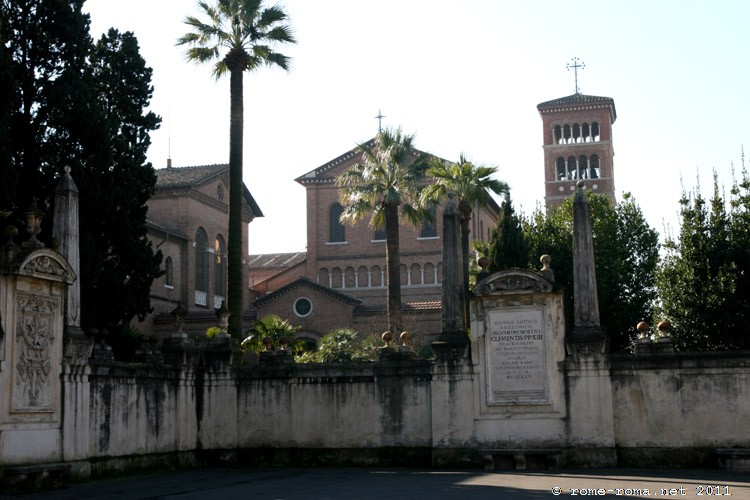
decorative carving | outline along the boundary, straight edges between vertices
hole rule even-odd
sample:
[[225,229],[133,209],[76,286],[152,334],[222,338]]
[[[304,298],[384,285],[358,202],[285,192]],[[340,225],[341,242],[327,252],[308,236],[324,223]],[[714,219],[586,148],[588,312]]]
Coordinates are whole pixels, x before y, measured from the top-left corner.
[[474,290],[475,295],[481,296],[485,296],[499,293],[503,294],[525,292],[552,292],[553,286],[545,278],[538,274],[530,271],[516,270],[508,270],[499,272],[489,276],[480,282]]
[[595,348],[594,344],[588,343],[574,343],[575,354],[576,358],[589,358],[594,356],[595,352]]
[[17,298],[17,305],[18,319],[16,330],[16,347],[15,366],[18,377],[16,381],[16,388],[13,399],[15,410],[29,409],[44,410],[51,408],[52,404],[52,382],[50,375],[53,365],[53,346],[54,334],[53,327],[58,306],[55,297],[46,296],[19,294]]
[[49,280],[71,284],[76,280],[76,274],[60,254],[50,249],[44,248],[33,251],[25,256],[24,260],[20,264],[17,272],[24,275],[42,277]]
[[41,255],[28,263],[25,267],[25,269],[33,273],[44,274],[63,277],[65,271],[59,264],[48,256],[44,255]]

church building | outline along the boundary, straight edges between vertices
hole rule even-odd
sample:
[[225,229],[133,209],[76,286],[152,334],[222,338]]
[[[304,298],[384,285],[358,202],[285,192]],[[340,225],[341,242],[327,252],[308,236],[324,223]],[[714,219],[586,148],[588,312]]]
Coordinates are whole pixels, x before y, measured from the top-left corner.
[[[205,333],[206,329],[217,324],[216,309],[220,308],[226,296],[227,284],[227,242],[229,186],[229,164],[210,165],[156,169],[156,190],[148,202],[147,235],[156,250],[162,251],[164,275],[153,282],[150,296],[153,312],[137,327],[144,335],[173,333],[173,319],[170,313],[180,303],[187,311],[184,330],[189,333]],[[244,257],[248,254],[248,224],[257,217],[264,216],[247,187],[243,185],[242,236]],[[243,307],[243,326],[248,328],[252,319],[250,311],[251,302],[246,292]],[[247,265],[243,269],[243,282],[247,282]]]
[[[314,343],[334,328],[352,328],[363,334],[380,334],[387,329],[386,304],[385,231],[374,231],[366,219],[353,226],[341,224],[339,217],[343,211],[335,178],[360,160],[361,154],[354,148],[297,178],[296,182],[306,189],[307,229],[307,251],[289,254],[251,255],[249,260],[251,293],[258,297],[254,302],[259,318],[272,313],[302,327],[297,337]],[[400,227],[400,246],[403,325],[418,342],[428,346],[430,337],[440,332],[442,267],[442,206],[436,213],[435,224],[424,223],[419,228],[403,222]],[[499,207],[493,200],[487,208],[475,207],[471,225],[471,238],[487,242],[499,212]]]

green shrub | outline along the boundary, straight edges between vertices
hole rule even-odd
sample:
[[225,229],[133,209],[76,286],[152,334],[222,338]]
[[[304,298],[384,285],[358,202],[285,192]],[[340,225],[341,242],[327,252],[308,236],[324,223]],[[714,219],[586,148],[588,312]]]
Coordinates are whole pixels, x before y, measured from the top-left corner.
[[208,339],[212,339],[213,338],[222,331],[221,328],[217,327],[211,327],[206,330],[205,335]]
[[306,352],[298,357],[297,361],[301,363],[345,363],[355,361],[367,362],[377,360],[383,342],[374,335],[361,339],[356,331],[349,329],[335,329],[325,335],[321,340],[316,351]]
[[247,332],[248,336],[241,342],[241,348],[245,351],[249,351],[259,353],[264,350],[263,339],[267,337],[272,339],[274,348],[280,348],[279,340],[283,337],[290,339],[289,349],[293,352],[301,351],[304,347],[304,342],[294,340],[294,336],[301,327],[292,325],[288,320],[283,319],[277,315],[269,314],[254,322],[252,328]]

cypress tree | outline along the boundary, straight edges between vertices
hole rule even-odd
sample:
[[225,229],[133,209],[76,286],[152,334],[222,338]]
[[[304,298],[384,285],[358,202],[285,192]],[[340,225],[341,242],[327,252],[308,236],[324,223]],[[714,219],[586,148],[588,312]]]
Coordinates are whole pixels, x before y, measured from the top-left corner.
[[529,264],[528,247],[523,231],[521,222],[515,213],[509,191],[505,196],[496,225],[491,234],[490,241],[488,271],[493,272],[513,268],[527,268]]

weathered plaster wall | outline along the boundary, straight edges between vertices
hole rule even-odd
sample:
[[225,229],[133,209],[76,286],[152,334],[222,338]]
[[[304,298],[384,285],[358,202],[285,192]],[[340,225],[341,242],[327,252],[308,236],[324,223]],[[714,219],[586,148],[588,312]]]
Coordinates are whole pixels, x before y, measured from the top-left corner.
[[614,425],[617,444],[623,448],[693,448],[750,447],[750,353],[716,352],[642,356],[618,356],[612,358],[612,380],[614,407]]
[[299,366],[294,369],[275,373],[261,368],[243,373],[238,388],[239,446],[249,448],[277,447],[284,448],[363,448],[405,446],[429,446],[431,441],[430,420],[430,368],[427,362],[417,362],[401,367],[388,364],[364,366]]
[[[507,415],[501,419],[479,414],[478,372],[469,364],[438,364],[400,359],[362,365],[232,365],[230,350],[215,348],[189,352],[178,365],[97,362],[74,369],[63,363],[63,395],[65,402],[61,425],[44,431],[44,440],[52,431],[66,461],[95,459],[97,469],[137,457],[163,460],[164,454],[201,453],[208,451],[257,450],[352,450],[358,452],[388,449],[431,450],[433,464],[479,463],[480,448],[559,448],[566,464],[609,463],[616,447],[619,465],[664,464],[692,463],[691,452],[703,450],[703,460],[716,447],[750,446],[747,424],[750,420],[750,357],[745,353],[611,357],[608,366],[561,370],[566,378],[565,409],[558,415]],[[49,453],[36,456],[2,456],[1,466],[50,461]],[[19,429],[0,431],[1,440],[20,438]],[[611,403],[596,392],[611,383]],[[32,436],[37,429],[31,425],[22,436]]]

